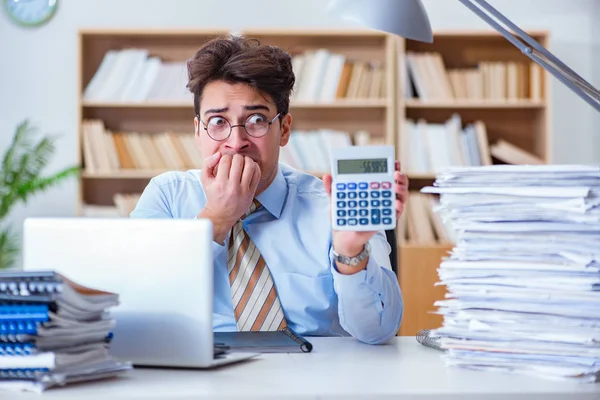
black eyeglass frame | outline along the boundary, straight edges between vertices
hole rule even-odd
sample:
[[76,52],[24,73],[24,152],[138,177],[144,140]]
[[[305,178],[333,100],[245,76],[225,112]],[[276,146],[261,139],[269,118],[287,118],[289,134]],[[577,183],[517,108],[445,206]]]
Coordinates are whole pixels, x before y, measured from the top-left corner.
[[[280,111],[269,123],[268,121],[268,126],[264,134],[260,136],[251,135],[246,128],[246,124],[249,118],[257,114],[252,114],[245,120],[244,124],[240,124],[232,125],[228,119],[221,117],[229,124],[230,128],[229,132],[225,138],[221,139],[215,139],[208,131],[207,124],[201,119],[199,115],[197,115],[198,121],[202,122],[203,128],[207,133],[207,134],[212,140],[219,141],[225,141],[230,137],[234,127],[243,127],[245,132],[251,137],[256,138],[260,138],[265,136],[270,130],[271,125],[273,124],[276,119],[280,117],[282,113]],[[212,118],[214,117],[210,117],[209,120]]]

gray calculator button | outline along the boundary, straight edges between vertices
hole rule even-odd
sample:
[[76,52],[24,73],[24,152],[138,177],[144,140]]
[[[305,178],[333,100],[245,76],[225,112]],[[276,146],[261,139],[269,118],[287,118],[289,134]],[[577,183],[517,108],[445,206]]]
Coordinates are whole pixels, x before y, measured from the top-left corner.
[[371,200],[371,206],[374,207],[380,207],[381,202],[378,200]]
[[348,198],[351,199],[356,199],[357,197],[357,193],[355,192],[349,192],[348,194]]
[[363,200],[359,202],[360,207],[368,207],[368,203],[369,205],[368,201],[364,200]]
[[359,222],[360,222],[360,225],[368,225],[369,221],[368,218],[361,218]]
[[371,194],[371,198],[378,198],[380,197],[380,193],[377,191],[372,191]]
[[392,215],[392,210],[388,208],[382,210],[382,215],[384,216],[388,216]]
[[345,217],[346,215],[346,211],[344,210],[337,210],[337,216],[340,217]]
[[351,217],[356,217],[357,215],[357,210],[353,209],[352,209],[348,211],[348,216]]
[[348,225],[353,226],[357,225],[358,221],[356,220],[358,219],[352,218],[348,220]]
[[337,192],[337,199],[345,199],[346,197],[346,193],[344,192]]
[[354,208],[357,207],[357,202],[355,201],[350,201],[349,200],[348,205],[350,208]]
[[386,207],[390,207],[392,205],[392,201],[390,200],[383,200],[382,203],[383,206]]
[[364,209],[360,209],[362,210],[359,210],[359,214],[361,217],[365,217],[368,216],[368,210]]
[[390,191],[383,191],[382,193],[382,197],[385,198],[391,198],[392,194],[392,192]]
[[364,191],[360,191],[362,192],[359,192],[359,196],[361,199],[365,199],[368,198],[368,192]]
[[337,203],[337,207],[340,208],[345,208],[346,206],[346,202],[344,201],[338,201]]
[[338,225],[341,226],[345,226],[346,224],[346,220],[344,219],[338,219],[337,222]]
[[388,225],[392,223],[392,219],[390,218],[383,218],[383,221],[382,219],[383,224]]

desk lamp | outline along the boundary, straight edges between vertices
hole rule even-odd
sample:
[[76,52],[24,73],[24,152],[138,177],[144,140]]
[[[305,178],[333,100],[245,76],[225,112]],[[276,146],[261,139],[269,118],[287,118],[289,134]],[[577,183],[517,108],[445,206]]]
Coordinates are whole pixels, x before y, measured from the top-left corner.
[[[428,16],[421,0],[330,0],[328,7],[329,12],[341,18],[363,26],[393,34],[409,39],[429,43],[433,42],[433,35]],[[555,77],[598,111],[600,111],[600,92],[541,45],[484,0],[458,0],[501,34],[524,54]]]

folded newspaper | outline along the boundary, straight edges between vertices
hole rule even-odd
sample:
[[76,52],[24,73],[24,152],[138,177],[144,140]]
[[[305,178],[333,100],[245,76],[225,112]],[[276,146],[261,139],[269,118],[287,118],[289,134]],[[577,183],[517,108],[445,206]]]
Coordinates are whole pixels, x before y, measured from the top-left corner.
[[130,363],[119,362],[108,354],[115,321],[110,318],[109,308],[119,305],[118,295],[88,288],[75,283],[53,271],[2,271],[0,275],[0,389],[41,392],[54,386],[60,386],[72,383],[114,377],[132,368]]
[[421,192],[441,194],[436,212],[456,230],[457,241],[449,256],[442,261],[438,270],[440,284],[447,287],[446,298],[435,303],[444,320],[442,326],[430,333],[438,338],[446,364],[474,370],[489,370],[538,376],[548,378],[595,382],[600,381],[600,166],[572,165],[494,165],[482,167],[459,167],[438,174],[433,186],[423,188]]

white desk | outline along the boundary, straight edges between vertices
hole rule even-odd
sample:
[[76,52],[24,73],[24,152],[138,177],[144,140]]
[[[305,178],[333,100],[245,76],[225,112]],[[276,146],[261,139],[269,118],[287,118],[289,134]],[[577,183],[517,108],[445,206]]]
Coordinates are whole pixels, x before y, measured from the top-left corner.
[[43,394],[0,392],[0,400],[50,399],[76,400],[166,399],[242,398],[346,399],[351,398],[364,399],[389,398],[430,400],[435,399],[542,399],[546,400],[563,399],[600,399],[600,384],[586,384],[462,370],[445,366],[438,351],[422,346],[412,337],[395,338],[393,345],[373,346],[362,344],[350,338],[311,338],[314,348],[312,353],[300,354],[279,354],[261,355],[258,359],[209,371],[193,370],[137,369],[120,378],[51,389]]

